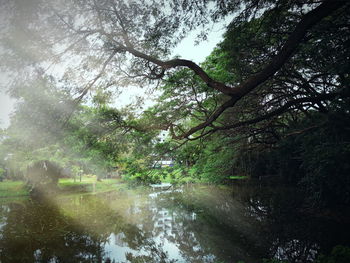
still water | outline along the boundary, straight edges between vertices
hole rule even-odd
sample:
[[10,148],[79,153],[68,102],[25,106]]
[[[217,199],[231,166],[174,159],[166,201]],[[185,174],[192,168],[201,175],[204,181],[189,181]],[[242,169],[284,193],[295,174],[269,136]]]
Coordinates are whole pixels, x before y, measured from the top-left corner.
[[261,262],[263,258],[274,258],[286,259],[290,262],[312,262],[320,251],[326,251],[336,244],[347,244],[349,227],[333,218],[308,217],[305,212],[301,213],[296,192],[284,189],[279,190],[257,187],[220,188],[212,186],[195,185],[161,190],[147,188],[129,189],[94,195],[77,195],[36,200],[4,201],[0,202],[0,262],[154,262],[188,262],[235,263],[241,260],[247,263]]

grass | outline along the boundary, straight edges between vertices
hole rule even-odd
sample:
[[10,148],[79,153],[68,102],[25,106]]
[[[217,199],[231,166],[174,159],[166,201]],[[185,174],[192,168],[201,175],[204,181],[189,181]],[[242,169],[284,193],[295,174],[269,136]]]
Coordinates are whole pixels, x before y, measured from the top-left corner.
[[121,179],[104,179],[98,182],[95,176],[83,176],[81,182],[78,178],[74,183],[74,179],[68,178],[60,179],[58,185],[62,192],[67,193],[75,193],[80,192],[78,193],[93,192],[98,193],[110,191],[115,190],[117,190],[126,185],[127,184],[123,183]]
[[93,183],[97,183],[95,182],[97,181],[95,177],[87,177],[83,176],[81,182],[78,177],[74,182],[74,179],[70,178],[63,178],[59,179],[58,186],[62,192],[84,192],[89,190],[90,186],[92,187]]
[[[120,179],[105,179],[98,182],[95,176],[83,176],[81,182],[78,177],[74,183],[74,179],[68,178],[61,178],[59,181],[58,186],[62,194],[88,193],[98,193],[112,191],[127,187],[125,183]],[[9,198],[27,196],[29,195],[29,193],[25,186],[25,183],[22,181],[13,181],[7,180],[0,183],[0,198]]]
[[241,180],[246,179],[249,177],[247,176],[231,176],[228,178],[235,180]]
[[7,181],[0,182],[0,198],[13,197],[23,196],[27,196],[29,194],[27,190],[23,181],[15,181],[5,180]]

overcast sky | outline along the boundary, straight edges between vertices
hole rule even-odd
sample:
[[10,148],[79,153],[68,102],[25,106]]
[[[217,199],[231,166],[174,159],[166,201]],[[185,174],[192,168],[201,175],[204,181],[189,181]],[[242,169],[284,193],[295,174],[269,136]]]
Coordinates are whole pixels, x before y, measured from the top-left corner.
[[[199,32],[194,32],[190,33],[188,37],[181,42],[174,50],[173,55],[178,55],[182,58],[191,60],[197,63],[203,62],[205,58],[209,55],[216,45],[216,44],[222,40],[222,35],[224,32],[224,24],[219,24],[214,27],[208,36],[208,41],[201,42],[199,45],[194,45],[196,34]],[[0,128],[6,128],[9,124],[9,115],[13,110],[15,101],[5,94],[3,90],[0,89]],[[130,89],[127,91],[123,92],[119,98],[117,104],[121,104],[125,105],[130,103],[132,100],[140,91],[136,89]],[[0,86],[6,82],[5,76],[0,71]]]

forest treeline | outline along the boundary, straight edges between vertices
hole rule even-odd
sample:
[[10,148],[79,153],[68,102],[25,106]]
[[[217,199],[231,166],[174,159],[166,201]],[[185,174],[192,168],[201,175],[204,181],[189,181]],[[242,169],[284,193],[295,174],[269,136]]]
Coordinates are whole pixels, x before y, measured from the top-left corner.
[[[350,204],[350,154],[349,27],[349,4],[345,1],[322,1],[314,4],[290,1],[242,1],[247,5],[240,11],[240,5],[224,1],[211,9],[203,3],[196,6],[184,3],[170,19],[160,9],[148,10],[146,6],[118,1],[113,3],[131,12],[121,14],[110,4],[114,1],[89,2],[81,6],[79,0],[49,22],[60,23],[60,30],[75,38],[84,37],[81,49],[70,48],[74,40],[67,37],[68,49],[60,48],[68,52],[76,52],[83,58],[79,69],[97,75],[80,88],[79,72],[74,67],[67,68],[63,80],[37,69],[30,69],[30,78],[9,87],[10,94],[18,100],[9,127],[1,131],[0,159],[2,179],[23,179],[28,165],[41,160],[51,160],[67,170],[67,176],[81,174],[95,174],[101,178],[116,176],[137,183],[155,183],[160,181],[183,182],[231,183],[236,178],[245,178],[263,181],[276,181],[301,188],[310,206],[325,207],[342,207]],[[227,28],[222,40],[201,65],[178,58],[169,59],[170,50],[183,36],[185,26],[192,28],[206,23],[206,14],[216,21],[228,14],[237,14]],[[159,94],[153,106],[141,109],[141,99],[132,105],[122,108],[115,104],[115,87],[122,87],[125,83],[142,86],[149,85]],[[23,49],[14,46],[6,59],[13,62],[30,60]],[[89,14],[81,27],[74,23],[75,14]],[[156,168],[161,160],[171,160],[174,165],[166,168]],[[10,41],[13,35],[9,29],[6,40]],[[117,73],[125,75],[116,81]],[[143,38],[137,43],[137,34]],[[181,16],[186,16],[188,20],[180,20]],[[140,15],[140,19],[129,19]],[[174,32],[180,32],[176,39]],[[76,76],[75,82],[69,79]]]

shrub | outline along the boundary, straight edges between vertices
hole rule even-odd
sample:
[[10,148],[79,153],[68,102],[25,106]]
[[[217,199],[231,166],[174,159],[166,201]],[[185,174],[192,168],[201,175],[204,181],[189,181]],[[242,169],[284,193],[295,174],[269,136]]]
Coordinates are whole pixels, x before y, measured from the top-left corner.
[[61,168],[56,164],[50,161],[46,160],[35,162],[35,163],[27,167],[26,177],[27,183],[28,188],[29,187],[32,194],[39,192],[49,192],[53,191],[57,189],[57,184],[61,173]]
[[321,255],[316,262],[319,263],[346,263],[350,262],[350,248],[348,247],[337,245],[339,246],[334,247],[331,253],[331,255],[327,256]]

